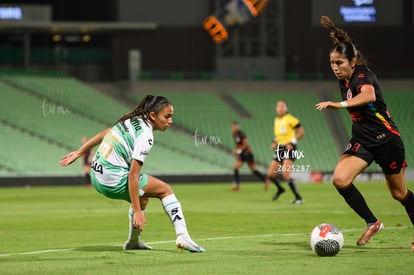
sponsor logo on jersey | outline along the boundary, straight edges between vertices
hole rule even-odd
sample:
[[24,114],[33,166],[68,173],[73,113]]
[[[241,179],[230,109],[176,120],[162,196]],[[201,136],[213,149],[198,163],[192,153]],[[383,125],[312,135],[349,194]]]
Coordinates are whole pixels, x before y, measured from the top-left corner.
[[352,95],[352,91],[349,89],[348,89],[346,97],[347,97],[347,100],[351,100],[353,96]]
[[398,166],[396,161],[392,161],[389,166],[392,170],[394,170],[398,168]]

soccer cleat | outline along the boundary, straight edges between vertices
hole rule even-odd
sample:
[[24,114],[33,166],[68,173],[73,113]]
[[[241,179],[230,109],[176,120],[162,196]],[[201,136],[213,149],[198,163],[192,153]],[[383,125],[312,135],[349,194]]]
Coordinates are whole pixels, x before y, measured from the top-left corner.
[[124,243],[123,248],[125,250],[151,250],[154,249],[150,246],[139,240],[138,242],[134,241],[132,241],[128,240],[128,241]]
[[285,189],[281,189],[277,191],[272,197],[272,201],[276,201],[279,197],[279,196],[285,192]]
[[239,191],[240,190],[240,186],[236,185],[232,187],[231,190],[232,191]]
[[367,227],[362,235],[357,241],[357,245],[359,246],[367,244],[371,239],[374,235],[381,231],[384,227],[383,223],[379,220],[378,220],[372,225]]
[[180,234],[182,235],[180,235],[177,236],[176,243],[177,248],[182,250],[186,250],[190,252],[194,252],[198,253],[205,252],[205,249],[197,245],[189,236]]
[[304,200],[302,199],[296,199],[290,202],[290,204],[292,204],[299,205],[304,203]]

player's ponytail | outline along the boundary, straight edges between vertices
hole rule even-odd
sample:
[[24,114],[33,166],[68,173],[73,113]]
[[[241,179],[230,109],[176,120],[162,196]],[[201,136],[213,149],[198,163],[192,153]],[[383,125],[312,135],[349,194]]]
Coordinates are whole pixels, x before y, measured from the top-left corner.
[[116,123],[121,122],[123,122],[128,119],[139,116],[140,117],[147,123],[151,120],[149,114],[152,112],[157,113],[166,106],[172,104],[165,97],[161,96],[146,95],[141,101],[135,108],[135,109],[121,117]]
[[365,64],[366,66],[366,61],[353,43],[351,37],[343,30],[336,27],[329,17],[325,16],[321,16],[320,23],[325,27],[330,30],[330,36],[334,45],[331,50],[331,52],[334,51],[341,53],[343,55],[350,61],[354,58],[357,58],[357,64]]

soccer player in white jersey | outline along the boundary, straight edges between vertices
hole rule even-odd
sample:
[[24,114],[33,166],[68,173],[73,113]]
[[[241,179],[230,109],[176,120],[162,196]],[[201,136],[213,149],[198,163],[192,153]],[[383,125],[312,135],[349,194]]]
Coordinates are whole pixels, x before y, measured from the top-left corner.
[[59,163],[63,166],[70,165],[87,151],[96,145],[100,145],[94,157],[91,168],[91,181],[96,190],[109,198],[126,200],[131,203],[129,211],[129,237],[123,247],[125,249],[153,249],[140,240],[140,234],[146,221],[144,210],[149,198],[159,198],[176,231],[176,248],[187,250],[191,252],[202,252],[206,251],[192,240],[188,232],[181,205],[170,186],[159,179],[142,173],[142,166],[154,142],[153,131],[158,130],[165,131],[172,123],[172,118],[174,110],[172,104],[164,97],[147,95],[133,111],[123,116],[110,128],[103,130],[85,143],[78,149],[62,157]]

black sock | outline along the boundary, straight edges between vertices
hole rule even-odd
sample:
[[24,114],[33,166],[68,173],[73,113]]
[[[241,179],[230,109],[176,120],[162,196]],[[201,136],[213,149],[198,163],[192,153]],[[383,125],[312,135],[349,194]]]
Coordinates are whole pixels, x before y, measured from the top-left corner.
[[273,182],[277,188],[278,192],[280,192],[281,190],[285,190],[284,189],[281,185],[279,180],[270,176],[266,177]]
[[299,200],[301,200],[302,199],[300,195],[299,194],[297,187],[293,178],[292,178],[288,180],[288,183],[290,188],[294,194],[296,199]]
[[85,173],[85,179],[87,183],[87,184],[91,184],[91,178],[89,173]]
[[234,169],[234,175],[235,185],[239,186],[240,184],[240,180],[239,173],[238,169]]
[[376,222],[378,220],[377,219],[371,211],[366,203],[365,199],[364,198],[357,188],[351,183],[350,185],[346,187],[341,189],[337,189],[338,191],[343,197],[347,203],[361,218],[365,220],[367,224],[371,224]]
[[258,170],[254,170],[253,173],[255,175],[262,181],[264,182],[265,180],[265,176],[264,178],[263,174],[261,174]]
[[414,225],[414,193],[413,195],[412,191],[408,190],[408,193],[406,197],[401,202],[401,203],[405,208],[408,215],[413,225]]

